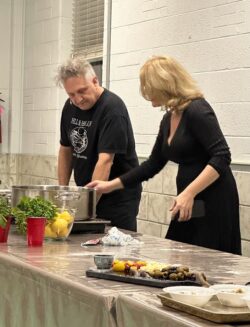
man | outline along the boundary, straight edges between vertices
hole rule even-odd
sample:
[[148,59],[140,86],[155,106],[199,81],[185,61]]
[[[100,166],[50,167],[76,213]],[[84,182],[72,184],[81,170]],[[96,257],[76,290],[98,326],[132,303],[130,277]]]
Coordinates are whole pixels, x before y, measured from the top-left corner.
[[[57,84],[63,86],[69,97],[64,106],[61,118],[61,134],[59,155],[58,162],[58,176],[60,185],[68,185],[73,169],[75,182],[79,186],[84,186],[92,180],[109,180],[121,175],[134,167],[138,166],[138,159],[135,150],[135,143],[130,119],[125,105],[121,99],[113,93],[101,87],[92,66],[82,58],[78,57],[69,60],[58,68]],[[110,220],[113,226],[130,230],[136,231],[136,218],[138,211],[141,193],[141,185],[135,185],[128,189],[119,190],[111,194],[102,195],[98,202],[96,210],[97,217]]]

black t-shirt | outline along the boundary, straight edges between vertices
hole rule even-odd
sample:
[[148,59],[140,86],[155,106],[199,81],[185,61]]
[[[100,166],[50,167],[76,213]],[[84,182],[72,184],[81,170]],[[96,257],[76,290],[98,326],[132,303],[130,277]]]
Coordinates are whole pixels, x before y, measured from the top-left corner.
[[[138,165],[138,159],[135,150],[135,144],[132,127],[126,107],[123,101],[115,94],[105,89],[95,105],[90,110],[82,110],[70,103],[69,98],[65,104],[62,112],[61,123],[61,136],[60,143],[64,146],[71,146],[73,153],[73,163],[74,177],[75,181],[78,186],[83,186],[90,182],[98,157],[98,153],[114,153],[115,155],[109,178],[110,180],[119,176],[127,172]],[[116,191],[110,194],[103,195],[97,206],[97,214],[99,210],[99,216],[103,216],[102,211],[111,218],[117,202],[126,202],[140,197],[141,186],[137,185],[123,190]],[[107,210],[108,206],[114,207]]]

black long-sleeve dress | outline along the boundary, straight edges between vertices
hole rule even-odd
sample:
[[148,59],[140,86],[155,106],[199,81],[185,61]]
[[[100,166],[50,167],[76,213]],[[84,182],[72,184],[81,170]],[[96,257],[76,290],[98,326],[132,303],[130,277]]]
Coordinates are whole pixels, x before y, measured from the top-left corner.
[[170,121],[171,113],[167,112],[162,119],[158,135],[150,157],[138,167],[121,176],[121,181],[125,187],[137,183],[147,180],[159,172],[169,160],[179,164],[178,173],[176,179],[178,195],[199,175],[206,165],[211,165],[220,175],[218,179],[203,191],[197,195],[195,199],[200,199],[204,201],[205,205],[205,216],[193,218],[186,222],[171,221],[166,238],[178,241],[210,248],[237,254],[241,254],[241,240],[239,222],[239,199],[236,184],[230,168],[231,157],[229,148],[223,135],[214,112],[205,99],[195,99],[187,106],[183,112],[182,117],[170,144],[168,144],[168,139],[170,131]]

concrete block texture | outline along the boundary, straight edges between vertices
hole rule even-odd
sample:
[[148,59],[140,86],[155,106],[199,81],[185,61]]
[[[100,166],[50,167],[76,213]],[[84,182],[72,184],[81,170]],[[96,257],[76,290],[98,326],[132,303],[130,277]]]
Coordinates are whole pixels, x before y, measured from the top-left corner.
[[25,7],[25,16],[24,69],[23,102],[22,153],[35,154],[57,155],[58,133],[60,122],[60,115],[62,107],[60,92],[56,86],[54,79],[58,65],[62,60],[69,56],[71,49],[72,25],[72,1],[48,0],[41,0],[33,1],[27,0],[27,4]]
[[[160,118],[155,112],[148,110],[147,106],[140,97],[137,85],[139,70],[141,66],[148,57],[158,54],[166,54],[176,57],[190,72],[198,82],[206,98],[214,108],[226,137],[231,148],[233,161],[241,161],[250,162],[249,151],[249,129],[247,125],[249,115],[248,110],[250,99],[249,79],[250,75],[250,51],[249,47],[250,35],[250,22],[248,18],[250,11],[250,1],[216,0],[203,1],[147,0],[128,1],[116,0],[113,4],[112,16],[111,47],[111,67],[110,84],[115,90],[133,110],[132,121],[137,139],[148,135],[155,136]],[[142,144],[138,139],[137,148],[139,152],[148,155],[151,149],[150,143]],[[141,114],[143,110],[145,114]]]

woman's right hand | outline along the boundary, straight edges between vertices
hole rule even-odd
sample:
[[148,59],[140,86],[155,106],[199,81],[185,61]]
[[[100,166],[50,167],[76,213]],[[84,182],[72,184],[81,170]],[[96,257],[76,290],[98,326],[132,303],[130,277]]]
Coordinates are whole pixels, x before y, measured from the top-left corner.
[[96,180],[91,182],[86,185],[85,186],[89,188],[94,188],[97,192],[102,194],[107,193],[109,193],[115,190],[123,188],[123,186],[121,180],[118,178],[115,179],[110,181],[104,181]]

